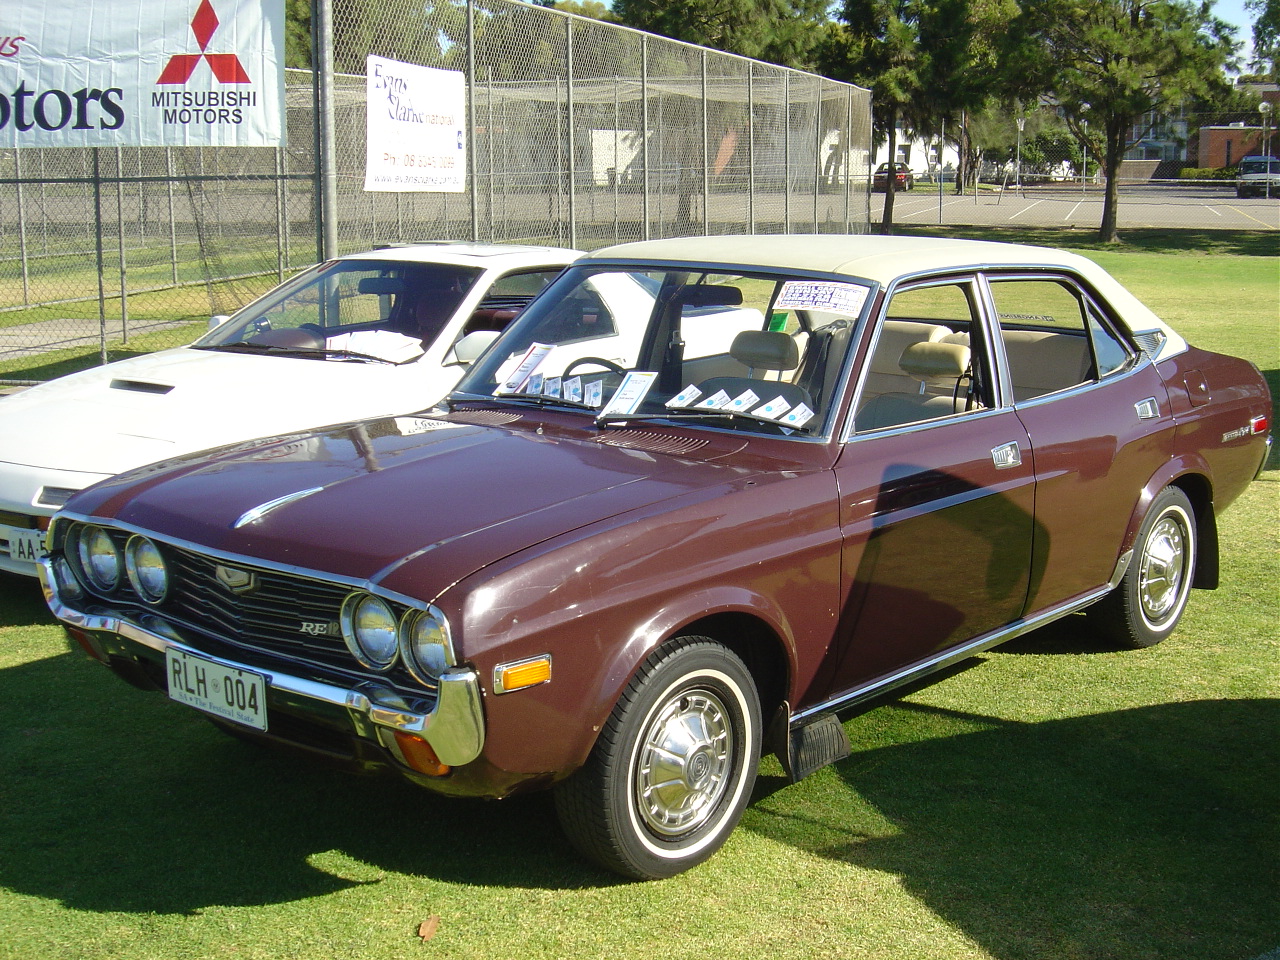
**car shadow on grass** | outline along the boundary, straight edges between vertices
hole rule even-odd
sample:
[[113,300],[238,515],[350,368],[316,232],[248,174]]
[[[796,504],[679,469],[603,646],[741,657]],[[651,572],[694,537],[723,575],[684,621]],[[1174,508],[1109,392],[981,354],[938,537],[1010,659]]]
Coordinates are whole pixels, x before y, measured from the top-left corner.
[[40,584],[36,579],[7,572],[0,571],[0,597],[3,601],[0,605],[0,627],[48,625],[57,622],[44,600]]
[[1280,699],[1172,703],[1055,721],[1022,723],[965,715],[914,703],[891,705],[848,724],[856,742],[864,723],[877,747],[860,752],[816,776],[829,778],[806,792],[783,790],[748,809],[746,827],[839,862],[894,874],[919,901],[999,960],[1049,957],[1237,959],[1260,955],[1280,941],[1280,774],[1274,742],[1280,723]]
[[[27,895],[57,900],[75,910],[184,915],[212,905],[254,905],[295,901],[371,882],[383,871],[475,884],[547,889],[613,885],[618,879],[583,862],[561,841],[551,804],[545,795],[491,802],[443,798],[392,777],[360,776],[282,751],[251,745],[224,735],[197,714],[158,695],[129,688],[88,658],[68,653],[0,671],[0,886]],[[354,880],[311,865],[312,857],[335,850],[367,866]]]

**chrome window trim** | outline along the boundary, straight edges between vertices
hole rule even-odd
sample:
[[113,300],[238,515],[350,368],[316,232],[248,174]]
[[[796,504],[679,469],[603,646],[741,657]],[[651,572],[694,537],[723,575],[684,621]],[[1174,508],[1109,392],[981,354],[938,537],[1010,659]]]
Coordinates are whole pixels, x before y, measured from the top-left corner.
[[[871,428],[865,433],[859,434],[856,430],[856,409],[870,372],[869,362],[878,344],[880,332],[887,317],[885,313],[894,296],[903,288],[918,289],[934,286],[969,284],[974,288],[977,314],[971,321],[984,324],[982,290],[978,282],[978,274],[968,268],[940,274],[926,271],[899,277],[886,287],[873,320],[865,306],[857,328],[852,336],[861,337],[869,325],[874,327],[869,344],[857,372],[857,380],[851,392],[852,399],[837,441],[842,445],[871,437],[881,437],[950,421],[959,416],[972,416],[1001,409],[1001,405],[982,411],[968,411],[936,419],[880,428]],[[857,352],[856,342],[846,358],[846,370],[841,380],[845,393],[850,377],[851,359]],[[869,295],[869,305],[877,302]]]
[[[1113,311],[1104,308],[1106,301],[1099,298],[1083,277],[1063,268],[1044,268],[1036,272],[1018,268],[987,268],[978,273],[989,311],[988,327],[992,329],[992,341],[999,344],[999,377],[1009,404],[1016,407],[1024,406],[1047,397],[1058,397],[1078,389],[1095,385],[1132,371],[1138,367],[1142,358],[1151,359],[1145,352],[1137,348],[1132,341],[1132,334],[1126,334],[1114,318]],[[992,282],[1018,281],[1053,281],[1069,284],[1079,293],[1086,316],[1082,317],[1085,339],[1096,370],[1097,354],[1087,327],[1088,313],[1092,310],[1130,356],[1129,363],[1103,376],[1098,376],[1090,381],[1021,402],[1014,401],[1003,337],[997,335],[1001,329],[998,310],[991,289]]]

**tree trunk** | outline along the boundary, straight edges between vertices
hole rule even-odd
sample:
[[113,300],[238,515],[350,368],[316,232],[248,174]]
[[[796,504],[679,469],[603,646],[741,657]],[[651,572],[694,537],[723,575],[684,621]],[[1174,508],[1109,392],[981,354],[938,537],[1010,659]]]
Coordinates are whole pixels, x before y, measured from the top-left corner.
[[1103,213],[1099,231],[1099,239],[1105,243],[1120,243],[1118,231],[1118,174],[1125,147],[1124,126],[1114,122],[1107,126],[1104,165],[1105,188]]
[[894,200],[896,189],[896,121],[898,113],[897,108],[890,108],[887,127],[889,163],[889,169],[886,179],[885,196],[882,213],[882,218],[879,228],[879,234],[888,236],[893,234],[893,218]]

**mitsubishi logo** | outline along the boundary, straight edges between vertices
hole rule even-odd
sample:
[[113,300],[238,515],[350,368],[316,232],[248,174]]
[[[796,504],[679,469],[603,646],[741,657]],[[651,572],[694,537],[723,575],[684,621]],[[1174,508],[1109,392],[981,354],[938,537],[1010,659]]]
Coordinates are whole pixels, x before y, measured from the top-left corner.
[[180,54],[172,55],[155,84],[186,84],[201,59],[206,60],[219,83],[251,83],[236,53],[205,53],[214,33],[220,24],[209,0],[202,0],[191,23],[191,28],[202,53],[196,54]]
[[257,578],[252,572],[237,568],[226,566],[218,563],[215,567],[215,578],[232,593],[243,594],[253,592],[257,587]]

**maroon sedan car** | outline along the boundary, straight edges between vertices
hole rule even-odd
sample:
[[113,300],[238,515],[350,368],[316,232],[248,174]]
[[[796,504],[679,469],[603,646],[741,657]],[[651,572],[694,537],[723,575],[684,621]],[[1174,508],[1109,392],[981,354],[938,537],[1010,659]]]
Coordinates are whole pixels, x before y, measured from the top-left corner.
[[85,650],[130,682],[161,691],[242,736],[275,739],[367,768],[390,768],[437,792],[485,798],[551,787],[563,829],[584,854],[629,877],[667,877],[706,859],[727,839],[750,796],[760,756],[773,752],[795,780],[850,751],[839,718],[992,646],[1086,607],[1099,629],[1126,646],[1154,645],[1172,632],[1193,588],[1218,584],[1217,516],[1259,473],[1270,445],[1268,388],[1252,363],[1191,347],[1100,268],[1081,257],[1033,247],[932,239],[791,236],[696,238],[613,246],[578,260],[481,354],[444,403],[412,415],[338,425],[151,465],[84,490],[54,519],[42,576],[50,606]]

